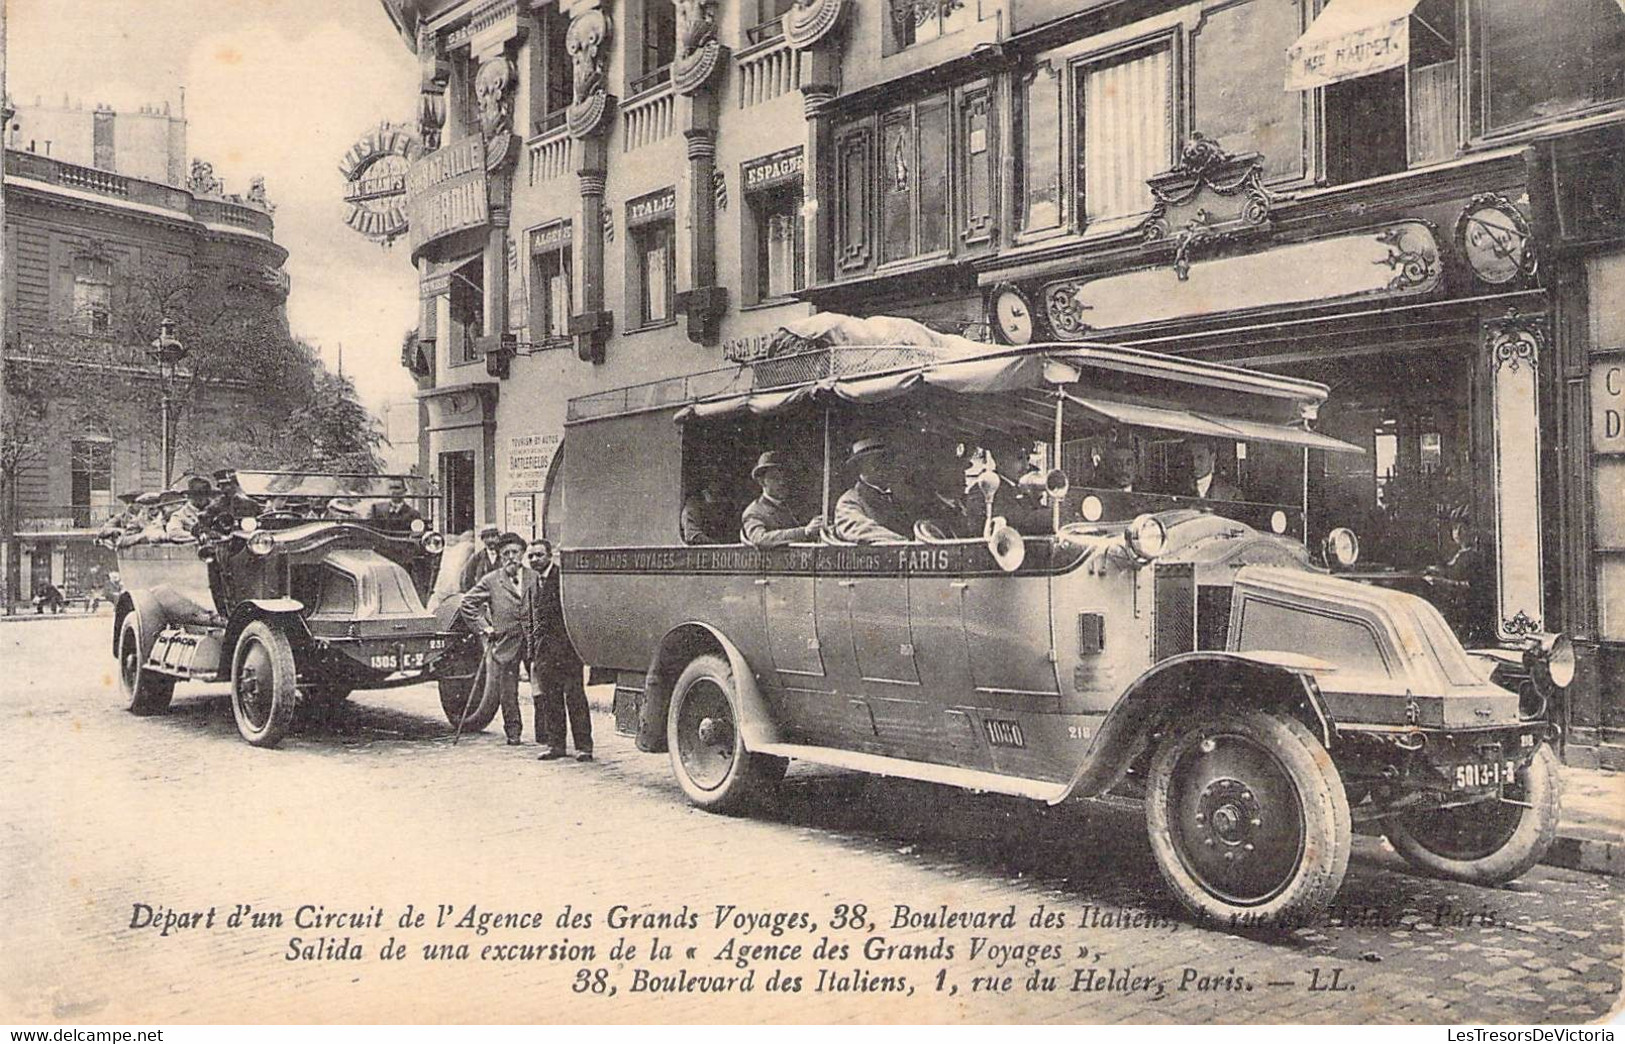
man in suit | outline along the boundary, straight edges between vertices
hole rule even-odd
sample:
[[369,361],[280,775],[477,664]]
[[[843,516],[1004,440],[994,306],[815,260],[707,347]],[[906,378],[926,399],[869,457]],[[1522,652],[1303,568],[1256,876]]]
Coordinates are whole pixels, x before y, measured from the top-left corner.
[[578,762],[594,761],[591,717],[584,690],[583,665],[565,630],[562,609],[561,579],[556,550],[545,540],[532,541],[528,554],[532,583],[528,614],[533,700],[535,705],[537,742],[548,747],[537,759],[550,762],[567,757],[567,737],[573,737]]
[[1237,502],[1244,499],[1239,488],[1215,474],[1216,452],[1213,442],[1198,439],[1188,443],[1193,478],[1184,491],[1184,495],[1217,502]]
[[993,456],[994,474],[999,484],[992,498],[992,510],[988,512],[986,497],[978,488],[970,493],[972,532],[982,531],[990,518],[1003,517],[1008,524],[1024,535],[1048,534],[1053,530],[1051,509],[1040,502],[1040,496],[1023,488],[1018,482],[1029,466],[1029,446],[1023,446],[1019,438],[994,436],[984,440],[984,448]]
[[772,451],[761,454],[751,474],[762,488],[762,494],[743,511],[741,525],[741,533],[745,542],[755,547],[764,549],[817,540],[824,524],[821,516],[812,518],[808,523],[802,524],[786,502],[793,492],[793,477],[785,455]]
[[403,478],[390,478],[388,486],[389,500],[381,503],[375,503],[371,506],[367,520],[372,524],[391,531],[409,532],[414,521],[421,519],[421,514],[415,507],[406,501],[407,483]]
[[499,555],[499,567],[484,574],[466,593],[459,611],[465,622],[482,637],[485,649],[485,698],[499,701],[508,745],[522,744],[522,721],[517,697],[519,668],[526,649],[530,607],[530,593],[536,578],[522,563],[525,547],[525,540],[516,533],[502,533],[495,542]]
[[913,532],[913,519],[902,498],[893,488],[897,475],[890,448],[882,438],[868,438],[855,443],[847,462],[857,466],[858,478],[852,488],[841,495],[836,504],[832,530],[838,539],[852,543],[871,544],[908,542]]
[[215,487],[219,493],[203,512],[201,526],[211,532],[221,534],[231,534],[240,519],[259,516],[264,509],[264,505],[242,493],[236,473],[233,469],[226,468],[214,471]]
[[478,535],[483,547],[472,553],[464,565],[460,580],[460,590],[465,592],[470,590],[485,574],[497,568],[500,563],[498,555],[498,544],[504,534],[494,525],[488,524],[480,528]]

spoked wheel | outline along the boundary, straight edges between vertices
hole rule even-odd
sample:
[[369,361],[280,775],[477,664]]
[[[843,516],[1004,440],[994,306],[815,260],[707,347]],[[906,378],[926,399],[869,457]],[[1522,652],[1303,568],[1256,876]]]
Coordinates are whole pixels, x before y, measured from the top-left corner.
[[705,655],[691,662],[675,684],[668,715],[668,745],[675,776],[684,792],[695,805],[716,811],[733,811],[784,776],[786,759],[752,753],[745,748],[739,727],[738,704],[732,669],[721,656]]
[[1506,787],[1506,801],[1494,800],[1452,808],[1407,813],[1384,821],[1383,829],[1393,846],[1411,864],[1430,873],[1475,884],[1500,884],[1517,878],[1537,864],[1555,838],[1560,814],[1561,786],[1557,759],[1549,744],[1542,744],[1513,785]]
[[296,667],[291,645],[286,635],[265,620],[249,623],[238,639],[233,659],[232,682],[232,708],[240,734],[252,745],[275,748],[286,735],[293,721],[296,703]]
[[1199,916],[1242,926],[1308,923],[1325,909],[1341,885],[1350,853],[1351,816],[1341,779],[1324,747],[1297,721],[1257,709],[1230,711],[1172,734],[1153,758],[1146,806],[1151,844],[1163,875],[1180,900]]
[[139,715],[150,715],[163,712],[171,702],[176,679],[145,669],[143,665],[144,659],[136,617],[132,611],[122,622],[118,645],[120,689],[130,712]]
[[499,702],[494,696],[488,699],[486,694],[484,661],[482,657],[472,674],[440,678],[437,684],[443,711],[449,723],[455,728],[462,721],[462,733],[480,732],[490,724],[499,709]]

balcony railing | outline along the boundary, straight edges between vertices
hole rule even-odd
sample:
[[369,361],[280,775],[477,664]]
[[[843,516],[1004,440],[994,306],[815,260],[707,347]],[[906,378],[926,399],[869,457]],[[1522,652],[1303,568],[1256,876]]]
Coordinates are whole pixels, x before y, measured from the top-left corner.
[[672,134],[674,125],[675,99],[668,82],[660,89],[629,100],[622,108],[623,134],[623,151],[629,152],[664,139]]
[[629,83],[629,95],[635,97],[670,81],[672,67],[668,64],[656,68]]
[[111,507],[94,507],[90,505],[32,505],[19,508],[16,529],[17,534],[40,534],[99,529],[114,512]]
[[545,135],[531,140],[528,144],[528,179],[531,186],[561,177],[570,172],[573,152],[573,139],[559,126]]
[[262,209],[229,200],[195,196],[186,189],[70,163],[35,153],[6,149],[5,154],[5,173],[8,178],[25,179],[104,197],[109,200],[142,204],[187,215],[203,223],[227,225],[248,229],[269,237],[273,234],[273,219]]
[[744,53],[737,58],[738,107],[742,109],[767,102],[801,87],[801,52],[786,46],[781,35],[772,45]]
[[747,29],[746,34],[747,43],[751,45],[759,44],[765,41],[775,39],[782,39],[784,33],[782,17],[776,17]]

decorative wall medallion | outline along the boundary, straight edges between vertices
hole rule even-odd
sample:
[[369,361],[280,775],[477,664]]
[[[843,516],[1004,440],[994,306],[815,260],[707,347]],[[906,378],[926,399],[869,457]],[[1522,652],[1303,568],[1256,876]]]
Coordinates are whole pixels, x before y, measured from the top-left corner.
[[566,113],[567,130],[572,137],[579,139],[587,137],[602,127],[609,107],[606,73],[608,51],[613,31],[613,22],[601,9],[593,8],[577,14],[566,33],[565,46],[572,60],[573,102]]
[[1513,617],[1502,622],[1502,633],[1511,636],[1522,636],[1542,632],[1542,627],[1539,621],[1530,617],[1524,610],[1520,609]]
[[1475,195],[1459,219],[1455,231],[1456,244],[1476,277],[1486,283],[1497,286],[1526,280],[1535,273],[1536,263],[1529,226],[1516,205],[1504,197],[1493,194]]
[[1078,339],[1095,327],[1083,321],[1083,313],[1091,310],[1091,306],[1083,302],[1081,296],[1085,284],[1078,282],[1064,282],[1050,286],[1047,290],[1046,305],[1047,317],[1053,330],[1063,339]]
[[691,95],[705,84],[722,62],[725,51],[717,36],[715,0],[678,0],[675,4],[677,47],[671,73],[673,88],[680,94]]
[[1545,318],[1541,316],[1523,316],[1514,308],[1510,308],[1504,317],[1486,324],[1485,331],[1486,348],[1492,355],[1495,370],[1499,372],[1504,366],[1516,373],[1521,366],[1526,366],[1533,372],[1538,370],[1539,356],[1545,340]]
[[1154,199],[1152,210],[1141,229],[1147,243],[1175,240],[1175,270],[1181,280],[1188,277],[1193,247],[1251,234],[1268,226],[1273,199],[1263,185],[1261,155],[1254,153],[1234,155],[1225,152],[1218,142],[1195,133],[1182,149],[1180,161],[1171,169],[1146,180]]
[[1377,263],[1394,270],[1394,274],[1387,284],[1388,290],[1398,292],[1428,287],[1436,283],[1441,273],[1441,265],[1436,242],[1430,234],[1422,234],[1423,226],[1407,222],[1384,230],[1375,238],[1387,247],[1387,256]]
[[844,0],[797,0],[784,16],[783,21],[785,39],[789,46],[799,50],[813,46],[832,32],[838,23],[844,7]]

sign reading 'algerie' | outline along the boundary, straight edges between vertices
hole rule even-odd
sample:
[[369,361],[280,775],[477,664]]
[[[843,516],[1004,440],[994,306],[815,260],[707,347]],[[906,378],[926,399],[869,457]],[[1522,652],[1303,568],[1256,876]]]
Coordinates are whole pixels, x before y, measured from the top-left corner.
[[350,227],[370,239],[387,245],[407,231],[406,176],[409,166],[421,153],[418,137],[407,127],[384,123],[355,143],[346,154],[339,168],[346,182],[345,200],[350,208],[345,221]]
[[485,225],[488,221],[486,176],[483,139],[473,136],[424,156],[408,169],[406,177],[407,208],[413,253],[417,254],[437,240],[456,232]]

